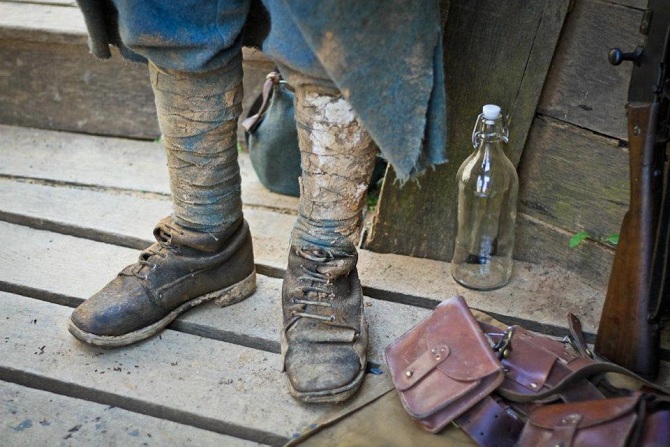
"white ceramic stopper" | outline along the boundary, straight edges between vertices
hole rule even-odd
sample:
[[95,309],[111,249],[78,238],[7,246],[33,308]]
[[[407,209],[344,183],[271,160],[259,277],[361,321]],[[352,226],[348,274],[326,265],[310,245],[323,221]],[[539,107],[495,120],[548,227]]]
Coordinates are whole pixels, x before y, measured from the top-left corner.
[[483,106],[482,111],[484,118],[488,120],[495,120],[499,118],[500,117],[501,109],[498,105],[488,104]]

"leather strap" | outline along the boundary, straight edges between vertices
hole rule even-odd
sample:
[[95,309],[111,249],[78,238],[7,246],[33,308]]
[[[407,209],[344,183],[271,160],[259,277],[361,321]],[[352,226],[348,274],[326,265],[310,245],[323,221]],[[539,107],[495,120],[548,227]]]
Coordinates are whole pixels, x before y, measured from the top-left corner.
[[[503,384],[496,392],[498,396],[494,394],[483,399],[475,406],[455,421],[480,447],[512,447],[516,445],[524,425],[517,412],[526,413],[533,404],[543,400],[559,398],[566,402],[603,399],[605,397],[589,379],[595,376],[609,372],[621,373],[639,380],[646,385],[661,392],[668,393],[668,391],[635,375],[624,368],[608,362],[591,361],[591,357],[581,330],[581,322],[573,315],[569,316],[571,332],[575,340],[576,348],[584,359],[570,362],[556,361],[552,366],[543,384],[546,390],[542,391],[521,393],[508,388]],[[571,443],[574,427],[568,423],[560,432],[564,436],[562,440]],[[531,343],[523,346],[530,350],[526,355],[532,358],[534,353],[546,355],[544,349]],[[479,322],[485,333],[494,334],[501,332],[500,328]],[[651,432],[659,424],[652,420],[650,426]],[[514,336],[508,346],[514,350]],[[659,415],[655,418],[664,420],[664,415]],[[564,359],[565,353],[563,357],[557,354],[557,358]],[[505,403],[506,398],[513,407]]]
[[242,126],[247,133],[253,133],[260,123],[264,114],[269,106],[272,91],[273,87],[281,82],[281,75],[277,72],[271,72],[266,76],[266,80],[263,86],[262,93],[262,102],[258,112],[242,121]]
[[593,358],[593,354],[587,345],[586,339],[582,327],[581,322],[578,317],[569,312],[568,317],[570,334],[572,335],[572,340],[574,340],[574,346],[580,353],[583,357],[588,358]]
[[481,447],[513,447],[516,445],[524,425],[524,421],[515,413],[513,409],[502,402],[489,395],[455,420],[456,424],[464,431]]
[[[559,361],[554,364],[551,374],[546,378],[545,384],[548,389],[534,393],[518,392],[507,387],[505,382],[497,391],[502,397],[516,403],[526,403],[554,398],[559,396],[564,397],[575,393],[571,390],[578,386],[580,382],[605,373],[618,373],[634,379],[649,388],[666,395],[670,395],[670,389],[651,382],[616,364],[605,361],[591,360],[588,356],[569,362]],[[585,386],[581,391],[588,391],[589,395],[580,395],[578,400],[586,400],[604,397],[594,385],[590,384]],[[570,326],[579,346],[584,337],[579,335],[581,331],[581,324],[576,316],[570,315]],[[500,333],[500,328],[479,321],[480,326],[484,332],[493,334]],[[514,351],[514,338],[512,338],[509,347]],[[536,347],[532,345],[525,345],[529,349],[533,351]],[[527,353],[530,358],[534,357],[534,353]],[[538,357],[542,349],[538,347]]]
[[[524,425],[521,415],[527,413],[538,396],[534,392],[528,403],[520,403],[516,402],[511,406],[498,396],[494,394],[483,399],[474,407],[457,419],[456,423],[481,447],[512,447],[516,445]],[[550,362],[549,370],[542,373],[546,376],[542,386],[551,389],[573,373],[572,366],[583,363],[579,359],[570,363],[565,363],[566,358],[572,358],[568,353],[562,352],[563,356],[555,353],[557,359],[563,360]],[[560,394],[562,399],[567,402],[588,399],[604,399],[602,394],[589,380],[575,380],[571,387]],[[525,357],[534,358],[548,355],[549,351],[534,344],[525,343]],[[497,334],[504,337],[499,328],[480,322],[483,331],[490,335]],[[514,337],[513,335],[507,347],[514,349]]]
[[617,373],[625,375],[639,381],[646,386],[667,395],[670,391],[666,388],[655,384],[646,380],[626,369],[618,365],[608,362],[597,362],[583,366],[565,377],[557,384],[553,387],[544,391],[534,394],[523,394],[500,388],[497,391],[502,397],[512,402],[524,403],[547,399],[569,391],[575,384],[581,380],[590,378],[600,374],[609,373]]
[[396,388],[400,391],[405,391],[413,386],[436,368],[438,365],[446,360],[450,353],[450,348],[446,345],[437,345],[428,349],[406,368],[402,376],[404,381],[396,383]]
[[[552,389],[579,368],[594,361],[588,357],[582,357],[579,352],[559,341],[535,334],[515,326],[507,346],[509,353],[500,360],[506,369],[506,379],[499,389],[503,389],[512,393],[534,396],[529,401],[533,401],[543,389]],[[575,389],[567,389],[559,395],[566,401],[605,398],[593,383],[584,379],[580,384],[577,380],[572,384]],[[482,328],[495,343],[499,337],[505,337],[497,327],[479,323]]]

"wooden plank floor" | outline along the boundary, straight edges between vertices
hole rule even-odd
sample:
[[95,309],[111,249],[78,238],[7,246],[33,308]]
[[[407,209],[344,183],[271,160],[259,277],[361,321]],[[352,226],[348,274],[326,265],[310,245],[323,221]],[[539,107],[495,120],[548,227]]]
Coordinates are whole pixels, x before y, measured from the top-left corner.
[[[111,445],[279,445],[330,409],[330,405],[305,405],[295,402],[287,392],[279,358],[280,297],[281,277],[285,268],[288,237],[295,215],[297,199],[269,193],[258,182],[245,154],[240,155],[245,213],[254,235],[254,249],[259,275],[257,292],[244,302],[223,310],[210,303],[188,312],[159,337],[125,348],[107,351],[84,346],[67,333],[66,323],[72,308],[99,289],[124,266],[135,261],[139,249],[149,245],[153,223],[171,211],[165,158],[160,144],[0,125],[0,273],[0,337],[0,445],[98,444]],[[565,334],[565,315],[569,310],[581,316],[591,338],[595,332],[604,293],[585,284],[576,275],[547,266],[517,263],[511,284],[495,292],[471,292],[456,285],[450,277],[448,263],[361,251],[359,268],[366,295],[366,311],[371,331],[370,361],[382,364],[383,347],[428,314],[437,301],[462,293],[471,306],[490,313],[505,321],[556,335]],[[382,379],[369,373],[366,387]]]

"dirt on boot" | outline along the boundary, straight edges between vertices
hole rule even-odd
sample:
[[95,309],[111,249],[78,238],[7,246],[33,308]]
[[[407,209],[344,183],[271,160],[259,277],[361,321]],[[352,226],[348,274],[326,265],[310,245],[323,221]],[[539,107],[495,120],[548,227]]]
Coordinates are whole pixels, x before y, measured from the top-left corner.
[[128,345],[145,339],[158,333],[182,313],[189,309],[206,301],[216,299],[221,306],[237,303],[255,292],[255,270],[251,237],[247,223],[241,219],[224,231],[218,234],[196,232],[182,228],[167,218],[159,223],[154,232],[157,242],[141,253],[137,262],[125,268],[100,291],[76,308],[69,321],[69,330],[76,338],[85,343],[103,347],[116,347]]
[[301,193],[298,219],[293,229],[288,264],[282,291],[283,328],[282,335],[282,352],[291,395],[304,402],[340,402],[352,396],[361,385],[365,372],[368,342],[368,332],[363,310],[363,294],[356,267],[357,259],[356,247],[359,237],[367,189],[376,159],[377,147],[354,114],[348,102],[340,95],[331,95],[308,87],[296,88],[296,117],[302,161]]
[[288,265],[282,288],[283,329],[282,334],[282,350],[285,370],[289,383],[289,390],[294,397],[305,402],[339,402],[347,399],[355,393],[362,383],[367,357],[368,333],[363,311],[363,295],[356,268],[357,258],[355,250],[346,252],[332,249],[307,249],[291,246]]

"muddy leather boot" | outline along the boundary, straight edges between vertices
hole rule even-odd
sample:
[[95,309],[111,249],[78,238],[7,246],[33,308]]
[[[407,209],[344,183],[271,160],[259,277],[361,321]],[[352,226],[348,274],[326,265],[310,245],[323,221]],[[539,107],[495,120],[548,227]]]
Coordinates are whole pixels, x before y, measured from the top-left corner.
[[77,339],[89,344],[104,347],[118,347],[138,342],[158,333],[183,312],[206,301],[214,299],[222,306],[237,303],[252,294],[255,289],[255,272],[251,237],[247,223],[242,219],[219,234],[207,234],[184,229],[167,218],[159,223],[153,232],[157,242],[141,253],[138,262],[125,268],[100,291],[80,305],[73,313],[69,322],[69,330]]
[[366,364],[368,340],[367,326],[363,311],[363,295],[355,266],[357,259],[355,251],[342,251],[334,249],[307,249],[291,246],[287,270],[282,287],[284,327],[282,334],[282,344],[285,360],[284,367],[289,380],[289,389],[295,398],[308,402],[338,402],[346,399],[356,392],[362,381]]
[[296,116],[302,160],[301,193],[298,219],[293,229],[287,269],[282,290],[283,329],[281,347],[290,392],[295,398],[307,402],[340,402],[352,396],[361,385],[366,369],[368,332],[363,310],[363,294],[356,267],[358,256],[355,248],[359,238],[367,187],[375,162],[377,148],[362,127],[343,97],[308,88],[296,88]]
[[141,254],[137,263],[127,267],[104,288],[77,308],[70,319],[69,330],[77,339],[90,344],[107,347],[123,346],[142,340],[159,332],[185,310],[216,297],[221,305],[232,304],[252,294],[255,288],[255,280],[252,244],[248,226],[243,218],[240,188],[241,180],[237,156],[237,120],[241,111],[242,89],[242,60],[240,54],[222,67],[208,72],[194,73],[162,69],[149,62],[151,84],[154,92],[163,145],[166,151],[173,203],[173,214],[159,223],[154,232],[157,242]]

